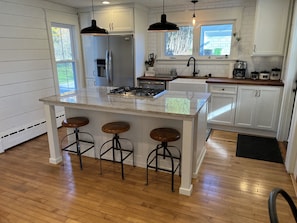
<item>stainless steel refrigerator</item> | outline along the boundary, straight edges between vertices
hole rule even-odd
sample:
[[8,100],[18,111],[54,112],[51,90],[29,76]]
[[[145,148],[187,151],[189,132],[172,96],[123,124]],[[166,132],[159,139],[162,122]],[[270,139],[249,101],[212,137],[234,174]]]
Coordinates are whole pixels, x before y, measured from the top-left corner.
[[108,36],[100,36],[96,37],[96,42],[95,46],[97,51],[97,66],[96,85],[101,86],[115,86],[119,87],[124,86],[134,86],[134,81],[135,77],[134,72],[134,40],[133,35],[112,35]]

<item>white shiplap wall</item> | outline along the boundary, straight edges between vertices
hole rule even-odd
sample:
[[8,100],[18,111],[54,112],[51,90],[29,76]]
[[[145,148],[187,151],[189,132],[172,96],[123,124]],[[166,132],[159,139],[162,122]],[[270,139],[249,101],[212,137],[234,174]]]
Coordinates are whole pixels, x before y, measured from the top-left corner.
[[40,98],[55,94],[54,78],[48,32],[45,11],[48,9],[53,10],[57,10],[57,13],[71,13],[75,15],[75,10],[67,7],[57,5],[41,0],[12,0],[4,1],[0,0],[0,98],[0,153],[10,147],[46,132],[43,105],[39,100]]

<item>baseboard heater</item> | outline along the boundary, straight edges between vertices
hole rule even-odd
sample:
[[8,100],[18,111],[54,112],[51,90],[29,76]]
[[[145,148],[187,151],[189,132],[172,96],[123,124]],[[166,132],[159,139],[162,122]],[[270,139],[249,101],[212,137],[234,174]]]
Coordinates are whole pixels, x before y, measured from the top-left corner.
[[[27,124],[26,126],[21,126],[17,128],[13,129],[11,129],[8,131],[0,133],[0,153],[2,153],[6,150],[17,145],[27,141],[43,134],[47,132],[46,125],[46,121],[44,120],[39,120],[35,122]],[[64,118],[64,113],[56,115],[57,126],[60,127],[61,123]]]

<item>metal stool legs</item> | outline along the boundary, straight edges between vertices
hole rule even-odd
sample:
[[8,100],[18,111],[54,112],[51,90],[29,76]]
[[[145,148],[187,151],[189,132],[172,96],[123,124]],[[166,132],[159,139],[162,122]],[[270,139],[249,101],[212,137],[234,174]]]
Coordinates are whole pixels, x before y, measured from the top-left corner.
[[[101,147],[99,151],[100,173],[101,175],[102,173],[102,160],[112,161],[113,162],[117,163],[121,163],[121,171],[123,181],[124,179],[124,162],[132,153],[133,166],[135,166],[134,149],[134,147],[131,141],[125,138],[120,138],[118,134],[114,134],[114,137],[110,140],[106,141]],[[129,149],[124,149],[121,144],[119,140],[123,140],[128,142],[129,145],[130,143],[131,148]],[[112,150],[112,159],[103,158],[103,156],[109,152]],[[120,159],[118,162],[116,159],[116,151],[119,151],[120,155]],[[104,151],[105,145],[106,145],[111,142],[111,146],[105,150]]]
[[[79,132],[79,128],[75,128],[73,133],[68,134],[62,138],[61,143],[62,146],[64,141],[64,140],[68,138],[70,136],[74,134],[75,136],[75,141],[74,141],[66,146],[64,147],[62,147],[62,151],[66,151],[77,154],[79,158],[80,166],[81,171],[83,169],[82,160],[82,155],[94,147],[94,139],[92,135],[90,133],[86,132]],[[84,134],[89,136],[91,140],[86,140],[80,139],[79,134]],[[81,150],[81,142],[92,144],[82,151]],[[70,147],[76,144],[76,150],[75,152],[72,148],[71,150]],[[94,155],[96,158],[96,153],[94,148],[94,151]]]
[[[155,171],[161,170],[172,173],[171,174],[171,188],[174,193],[174,175],[178,168],[179,168],[179,176],[181,176],[181,153],[179,149],[177,147],[173,146],[168,146],[168,142],[161,142],[163,143],[157,145],[155,149],[150,152],[147,158],[146,177],[146,183],[148,186],[148,169],[150,168],[155,169]],[[162,157],[163,159],[168,158],[170,158],[171,165],[171,169],[169,169],[163,168],[159,166],[159,161],[158,157]],[[171,148],[175,148],[177,152],[177,156],[175,156],[170,152],[169,147]],[[174,164],[174,160],[177,160],[178,162],[176,166]]]

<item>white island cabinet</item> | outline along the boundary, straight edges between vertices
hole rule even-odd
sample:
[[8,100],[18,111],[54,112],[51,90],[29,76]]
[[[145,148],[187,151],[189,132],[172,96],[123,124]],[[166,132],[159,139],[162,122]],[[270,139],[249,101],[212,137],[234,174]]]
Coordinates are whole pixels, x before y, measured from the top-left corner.
[[[164,127],[171,127],[177,129],[181,134],[181,139],[173,143],[181,149],[182,156],[181,179],[181,184],[178,193],[190,196],[193,189],[192,178],[197,177],[199,168],[203,160],[206,151],[205,146],[205,138],[207,122],[207,105],[210,94],[193,92],[189,99],[187,92],[177,91],[165,91],[161,96],[154,98],[148,98],[129,96],[110,95],[109,92],[112,87],[95,87],[97,88],[82,89],[71,94],[52,96],[40,99],[44,104],[46,115],[46,119],[50,152],[50,163],[57,164],[62,161],[59,145],[55,113],[55,106],[64,106],[67,117],[78,116],[86,116],[90,119],[90,123],[82,129],[91,133],[95,137],[96,148],[99,148],[110,136],[100,131],[102,125],[108,122],[125,120],[129,122],[132,128],[127,132],[123,133],[123,137],[128,138],[134,143],[135,151],[135,162],[136,166],[145,167],[147,155],[158,143],[150,138],[149,133],[153,128]],[[132,164],[131,160],[126,160]]]
[[238,92],[236,113],[235,120],[235,126],[241,127],[258,129],[263,130],[276,131],[278,124],[278,117],[280,106],[282,91],[282,87],[270,86],[257,86],[243,85],[238,87]]

